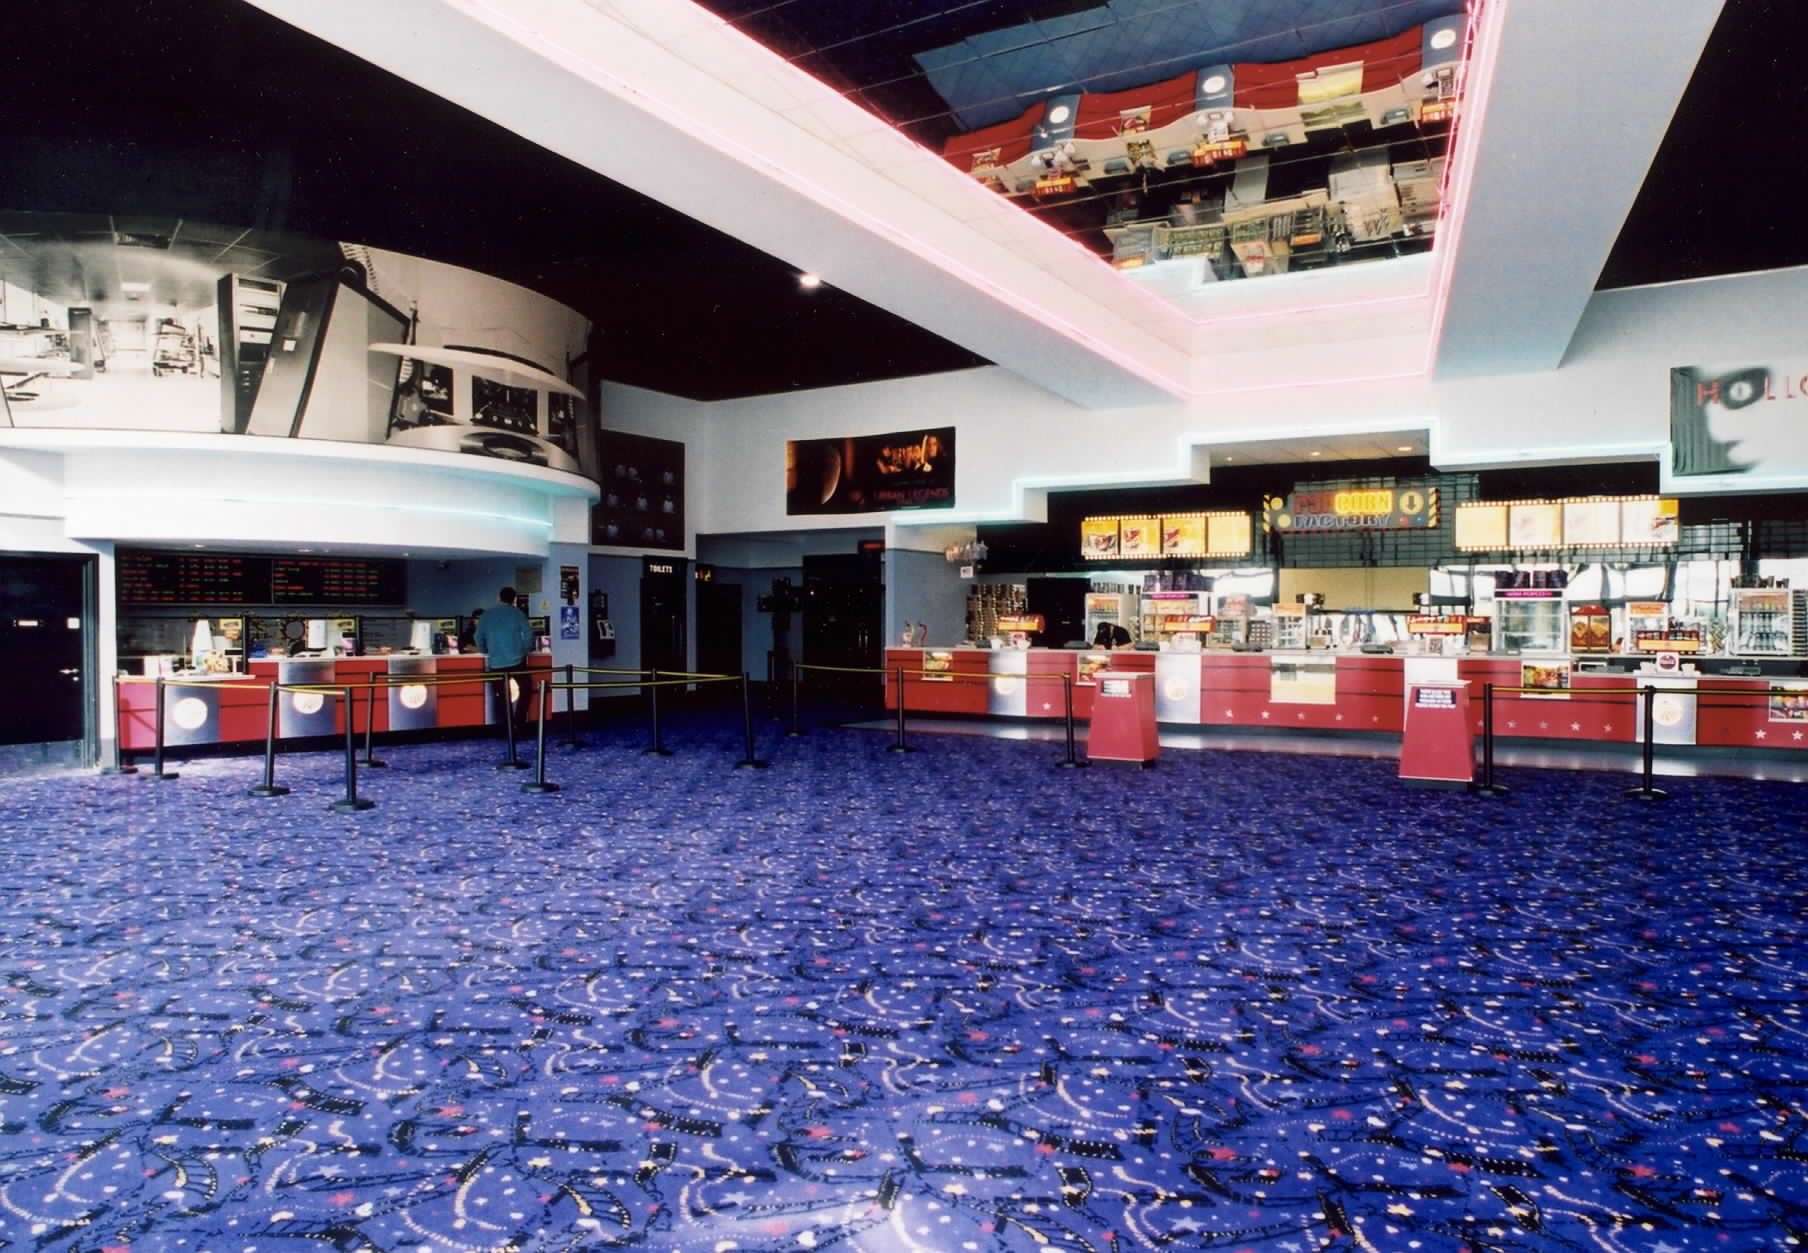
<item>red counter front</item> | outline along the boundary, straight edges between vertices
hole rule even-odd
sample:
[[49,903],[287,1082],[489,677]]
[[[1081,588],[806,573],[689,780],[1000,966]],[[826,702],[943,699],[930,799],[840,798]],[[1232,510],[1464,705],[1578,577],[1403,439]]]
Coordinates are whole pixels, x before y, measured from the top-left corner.
[[[165,684],[166,746],[184,746],[263,741],[268,725],[269,683],[275,678],[280,661],[273,659],[252,660],[247,675],[189,685]],[[133,677],[118,684],[121,746],[125,751],[149,751],[155,747],[155,683]],[[475,680],[468,684],[439,682],[435,686],[438,728],[477,727],[488,723],[486,685]],[[353,685],[353,731],[362,735],[372,702],[370,690],[363,687],[373,677],[388,674],[387,656],[336,658],[332,683]],[[482,673],[487,662],[479,655],[452,655],[435,658],[435,673],[440,677]],[[385,691],[374,692],[375,733],[388,732],[390,719]],[[344,733],[343,700],[332,699],[334,734]],[[551,671],[551,655],[537,652],[528,659],[530,668]],[[205,717],[196,723],[200,709],[191,717],[185,699],[205,703]],[[530,702],[529,720],[537,720],[539,710]]]
[[884,708],[895,709],[897,694],[896,672],[902,669],[906,710],[914,712],[957,714],[983,714],[987,713],[988,650],[893,648],[885,651]]
[[[1709,746],[1770,749],[1808,750],[1808,720],[1803,719],[1802,702],[1792,693],[1779,701],[1783,708],[1774,715],[1769,691],[1773,681],[1761,678],[1702,678],[1697,685],[1699,695],[1695,743]],[[1788,686],[1800,687],[1799,681]]]
[[[1571,672],[1568,692],[1554,691],[1550,696],[1502,690],[1522,687],[1522,661],[1511,658],[1464,658],[1458,663],[1459,678],[1469,681],[1473,726],[1481,730],[1486,684],[1494,684],[1494,730],[1497,738],[1545,738],[1631,744],[1636,738],[1636,696],[1626,690],[1636,685],[1636,676],[1627,673]],[[1596,689],[1621,689],[1613,692],[1600,692]]]

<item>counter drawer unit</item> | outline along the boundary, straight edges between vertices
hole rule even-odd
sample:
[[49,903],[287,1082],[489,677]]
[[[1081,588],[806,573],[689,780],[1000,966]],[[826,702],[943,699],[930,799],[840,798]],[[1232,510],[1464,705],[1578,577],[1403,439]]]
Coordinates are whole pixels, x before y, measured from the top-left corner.
[[[903,670],[905,708],[909,712],[983,715],[988,711],[989,651],[976,649],[934,649],[896,648],[885,651],[884,704],[888,710],[896,708],[898,670]],[[858,675],[841,677],[859,680]]]

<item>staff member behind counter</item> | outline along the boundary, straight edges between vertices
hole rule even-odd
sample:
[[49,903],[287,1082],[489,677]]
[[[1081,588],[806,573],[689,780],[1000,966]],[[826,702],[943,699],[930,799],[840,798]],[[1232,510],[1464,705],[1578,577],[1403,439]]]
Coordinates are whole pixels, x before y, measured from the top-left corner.
[[1098,624],[1092,643],[1092,648],[1109,649],[1131,646],[1132,638],[1126,628],[1116,623],[1102,621]]
[[[486,655],[486,669],[505,674],[500,680],[502,705],[518,733],[524,729],[530,682],[526,660],[533,642],[533,634],[528,618],[516,605],[516,594],[513,586],[503,586],[498,593],[499,603],[483,613],[474,633],[474,642],[478,650]],[[516,686],[511,700],[508,685],[512,680]]]

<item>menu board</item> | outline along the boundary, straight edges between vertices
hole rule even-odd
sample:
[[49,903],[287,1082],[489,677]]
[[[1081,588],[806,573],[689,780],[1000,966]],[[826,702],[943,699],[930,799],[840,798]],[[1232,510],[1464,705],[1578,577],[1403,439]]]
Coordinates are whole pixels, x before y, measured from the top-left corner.
[[1119,558],[1148,560],[1164,556],[1244,556],[1253,549],[1253,527],[1249,513],[1224,513],[1123,517],[1092,517],[1081,520],[1082,557],[1092,560]]
[[1509,505],[1509,546],[1515,548],[1550,548],[1559,546],[1562,541],[1562,517],[1560,505],[1548,502],[1525,502]]
[[1562,532],[1566,547],[1616,547],[1621,541],[1621,501],[1614,499],[1583,499],[1563,502]]
[[401,604],[405,599],[403,571],[400,562],[357,558],[278,557],[270,559],[270,604],[357,605]]
[[267,603],[268,579],[267,560],[237,555],[120,550],[116,562],[117,596],[121,605],[199,605]]
[[119,603],[124,606],[299,605],[343,606],[399,605],[405,602],[405,566],[399,560],[370,558],[300,557],[120,550],[116,565]]
[[1239,513],[1212,514],[1208,518],[1209,526],[1207,548],[1211,555],[1247,555],[1252,549],[1252,528],[1249,515]]
[[1623,541],[1628,544],[1672,546],[1680,541],[1679,503],[1676,499],[1640,498],[1621,501],[1621,528]]
[[1200,515],[1163,518],[1162,553],[1169,556],[1185,556],[1203,555],[1206,550],[1206,519]]
[[1114,558],[1119,555],[1119,527],[1117,518],[1087,518],[1082,521],[1081,528],[1082,556],[1087,559],[1101,559]]
[[1126,558],[1149,558],[1161,555],[1161,535],[1162,521],[1159,517],[1121,518],[1119,524],[1120,546],[1119,555]]
[[1508,531],[1508,511],[1506,505],[1466,504],[1455,510],[1455,545],[1459,551],[1499,550],[1507,547]]

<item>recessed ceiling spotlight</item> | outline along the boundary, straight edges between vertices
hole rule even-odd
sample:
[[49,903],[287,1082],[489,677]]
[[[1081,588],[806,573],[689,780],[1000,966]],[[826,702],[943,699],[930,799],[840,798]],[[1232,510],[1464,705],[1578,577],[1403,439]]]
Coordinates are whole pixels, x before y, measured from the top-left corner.
[[1457,41],[1457,31],[1453,28],[1445,28],[1434,33],[1430,40],[1430,46],[1435,50],[1442,50],[1450,48]]
[[314,549],[306,547],[302,547],[297,550],[298,552],[303,553],[312,553]]
[[1397,447],[1397,452],[1404,453],[1409,453],[1413,451],[1413,445],[1402,445]]
[[1319,451],[1316,450],[1309,452],[1309,456],[1315,458],[1319,457],[1323,454]]
[[1234,461],[1234,457],[1230,456],[1226,456],[1223,460],[1227,463]]
[[1059,125],[1067,122],[1072,115],[1071,108],[1065,104],[1056,106],[1049,111],[1048,122]]
[[202,549],[206,548],[206,545],[201,543],[196,543],[191,546],[196,549]]
[[1218,74],[1214,74],[1205,79],[1201,86],[1206,94],[1215,94],[1223,91],[1227,84],[1225,76]]
[[811,272],[799,273],[798,280],[799,286],[806,290],[813,290],[820,287],[823,281],[820,275]]

